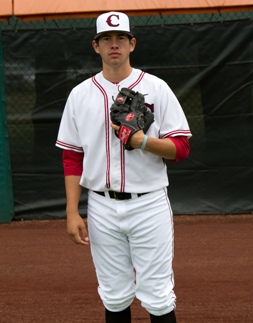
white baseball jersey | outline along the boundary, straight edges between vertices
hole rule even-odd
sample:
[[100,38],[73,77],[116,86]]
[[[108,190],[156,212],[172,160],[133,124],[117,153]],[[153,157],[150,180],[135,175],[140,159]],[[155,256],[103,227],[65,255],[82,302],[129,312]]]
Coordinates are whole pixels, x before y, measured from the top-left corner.
[[137,69],[132,69],[131,74],[118,84],[114,84],[104,78],[101,72],[77,85],[70,93],[64,111],[61,122],[56,145],[63,149],[73,150],[84,154],[83,165],[83,171],[80,182],[82,186],[95,191],[105,191],[109,190],[134,193],[140,193],[158,190],[168,185],[167,169],[163,158],[144,150],[136,149],[129,151],[124,149],[122,144],[111,127],[110,108],[120,88],[127,87],[135,91],[145,94],[145,103],[150,107],[154,114],[154,120],[147,132],[148,137],[163,138],[174,136],[192,136],[184,113],[176,97],[167,84],[157,77]]

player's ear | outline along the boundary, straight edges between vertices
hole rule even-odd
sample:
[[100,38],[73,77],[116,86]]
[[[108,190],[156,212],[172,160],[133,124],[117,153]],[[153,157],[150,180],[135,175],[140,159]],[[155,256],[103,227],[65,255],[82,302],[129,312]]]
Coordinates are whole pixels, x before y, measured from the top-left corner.
[[130,41],[130,52],[133,52],[135,48],[136,44],[136,38],[131,38]]
[[94,48],[95,52],[99,54],[99,46],[97,41],[93,40],[92,43],[92,47]]

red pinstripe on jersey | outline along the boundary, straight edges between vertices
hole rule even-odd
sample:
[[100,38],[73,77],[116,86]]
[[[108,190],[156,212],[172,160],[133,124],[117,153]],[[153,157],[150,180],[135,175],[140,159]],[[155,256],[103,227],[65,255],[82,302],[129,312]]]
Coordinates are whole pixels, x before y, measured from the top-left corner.
[[145,74],[146,73],[142,71],[139,76],[137,80],[131,85],[127,88],[131,89],[135,88],[134,87],[140,83],[143,78]]
[[123,145],[121,142],[121,147],[120,151],[121,157],[121,188],[121,192],[124,192],[125,186],[125,157]]
[[109,111],[108,106],[108,97],[106,92],[104,88],[98,82],[95,77],[96,76],[93,76],[92,81],[94,84],[101,92],[104,98],[104,103],[105,123],[105,129],[106,139],[105,137],[106,143],[106,158],[107,162],[106,171],[106,187],[109,188],[110,186],[110,139],[109,135],[110,125]]
[[[92,81],[98,88],[101,92],[104,98],[104,102],[105,122],[106,144],[106,156],[107,160],[106,173],[106,185],[108,189],[110,186],[110,135],[109,137],[110,129],[110,120],[108,102],[108,98],[107,94],[105,90],[98,81],[97,81],[95,76],[93,76]],[[124,192],[125,186],[125,158],[123,146],[122,144],[121,149],[121,191]],[[144,76],[145,72],[142,71],[137,79],[133,84],[128,87],[132,89],[137,85],[140,83]]]
[[[125,156],[123,146],[122,144],[121,155],[121,173],[122,177],[121,180],[121,191],[124,192],[125,190]],[[134,87],[140,83],[144,76],[145,72],[142,71],[137,79],[133,84],[128,87],[129,89],[133,89]]]

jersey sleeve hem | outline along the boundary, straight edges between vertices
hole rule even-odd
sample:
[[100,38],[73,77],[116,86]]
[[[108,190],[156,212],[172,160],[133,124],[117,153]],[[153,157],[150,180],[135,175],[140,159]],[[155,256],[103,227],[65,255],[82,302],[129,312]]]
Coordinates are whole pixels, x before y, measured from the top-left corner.
[[78,152],[83,153],[83,151],[82,147],[80,147],[70,144],[57,140],[55,145],[59,148],[67,150],[72,150]]
[[172,131],[166,134],[162,137],[163,139],[166,138],[180,136],[187,136],[188,138],[192,137],[192,134],[190,130],[174,130],[176,131]]

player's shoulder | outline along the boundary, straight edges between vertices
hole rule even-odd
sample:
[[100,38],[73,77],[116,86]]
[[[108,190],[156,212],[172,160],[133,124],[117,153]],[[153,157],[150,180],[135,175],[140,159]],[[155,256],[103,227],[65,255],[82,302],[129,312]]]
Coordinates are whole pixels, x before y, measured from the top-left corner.
[[157,76],[153,74],[147,73],[145,73],[146,80],[147,79],[151,81],[149,82],[152,82],[161,86],[165,86],[167,87],[168,85],[164,80]]
[[87,89],[88,90],[92,83],[92,77],[89,78],[84,80],[75,86],[72,90],[72,92],[73,94],[84,93],[85,89]]
[[84,80],[72,88],[69,94],[69,99],[76,100],[82,100],[86,99],[86,96],[90,97],[93,95],[93,91],[94,85],[93,87],[92,77],[91,77]]
[[165,86],[167,87],[168,85],[164,80],[157,76],[148,72],[136,69],[135,68],[135,72],[141,74],[139,73],[143,73],[143,81],[144,81],[151,84],[152,85],[156,85]]
[[143,74],[142,80],[139,82],[135,89],[141,92],[142,93],[149,93],[150,98],[152,95],[156,97],[156,101],[158,98],[163,99],[161,98],[166,98],[169,96],[174,95],[173,92],[167,82],[158,76],[150,73],[148,72],[142,72]]

